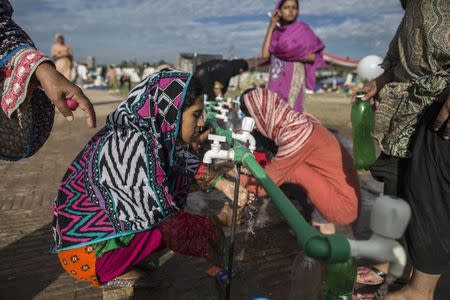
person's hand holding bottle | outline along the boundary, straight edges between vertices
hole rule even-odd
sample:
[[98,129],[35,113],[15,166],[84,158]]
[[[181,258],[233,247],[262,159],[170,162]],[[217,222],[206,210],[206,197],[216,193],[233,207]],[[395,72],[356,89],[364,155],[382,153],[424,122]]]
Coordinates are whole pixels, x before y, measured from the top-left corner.
[[[393,81],[394,77],[392,70],[388,70],[378,77],[366,83],[362,89],[360,90],[364,93],[364,97],[360,100],[366,101],[369,101],[373,108],[376,109],[377,105],[377,101],[375,101],[375,98],[378,94],[381,89],[387,84]],[[352,100],[351,103],[354,103],[356,98],[356,93],[352,96]]]

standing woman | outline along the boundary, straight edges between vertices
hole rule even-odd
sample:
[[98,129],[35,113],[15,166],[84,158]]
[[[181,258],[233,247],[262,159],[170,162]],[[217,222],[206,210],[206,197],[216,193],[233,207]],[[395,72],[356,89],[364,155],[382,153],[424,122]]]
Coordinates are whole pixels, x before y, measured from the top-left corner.
[[313,90],[315,86],[316,76],[316,70],[324,65],[323,54],[324,45],[307,24],[297,20],[299,13],[299,9],[298,0],[279,0],[268,27],[262,50],[262,57],[271,59],[269,82],[269,89],[278,94],[281,98],[285,99],[294,110],[298,112],[303,112],[303,101],[305,88]]
[[55,36],[55,43],[52,47],[51,51],[51,55],[54,62],[57,70],[64,75],[67,79],[71,80],[71,72],[73,64],[73,57],[72,48],[68,45],[65,42],[64,36],[58,32]]

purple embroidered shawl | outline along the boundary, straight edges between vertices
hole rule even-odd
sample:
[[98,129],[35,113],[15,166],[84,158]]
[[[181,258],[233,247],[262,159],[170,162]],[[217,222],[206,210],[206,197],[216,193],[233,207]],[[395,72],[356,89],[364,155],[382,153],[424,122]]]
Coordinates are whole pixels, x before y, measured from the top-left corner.
[[[276,28],[273,33],[269,49],[272,56],[271,63],[269,81],[269,89],[281,96],[284,100],[288,101],[295,67],[294,63],[304,58],[310,54],[315,52],[316,56],[314,63],[304,63],[305,75],[305,80],[296,98],[294,110],[298,112],[303,112],[303,96],[304,86],[306,83],[306,88],[313,90],[315,86],[316,76],[316,70],[325,65],[323,57],[323,50],[325,46],[306,23],[300,21],[296,21],[291,24]],[[277,10],[281,1],[277,1]]]

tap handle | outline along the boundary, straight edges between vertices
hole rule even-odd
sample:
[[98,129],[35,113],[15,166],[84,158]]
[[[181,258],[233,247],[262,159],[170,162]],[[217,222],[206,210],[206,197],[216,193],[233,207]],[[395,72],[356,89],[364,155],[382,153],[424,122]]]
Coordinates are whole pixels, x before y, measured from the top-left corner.
[[242,127],[241,125],[242,130],[248,132],[252,132],[255,125],[255,120],[253,118],[249,117],[244,117],[242,120]]
[[214,141],[212,142],[215,144],[220,144],[222,142],[226,142],[226,137],[221,135],[209,134],[208,136],[208,140]]
[[212,108],[216,111],[220,112],[221,114],[226,113],[230,112],[229,111],[229,109],[225,108],[220,105],[219,106],[215,106]]

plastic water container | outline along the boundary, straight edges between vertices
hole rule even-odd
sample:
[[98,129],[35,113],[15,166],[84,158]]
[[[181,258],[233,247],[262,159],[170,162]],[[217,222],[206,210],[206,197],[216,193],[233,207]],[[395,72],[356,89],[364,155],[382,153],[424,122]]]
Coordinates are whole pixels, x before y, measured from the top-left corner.
[[376,160],[376,154],[374,140],[372,136],[374,128],[374,112],[371,104],[367,101],[363,101],[362,98],[365,95],[361,92],[357,92],[356,100],[351,109],[351,118],[353,138],[353,158],[354,164],[357,169],[363,169],[368,170],[370,167]]
[[291,272],[291,285],[289,297],[289,300],[316,300],[323,299],[324,274],[323,273],[321,263],[313,258],[306,256],[304,252],[300,252],[294,260]]

